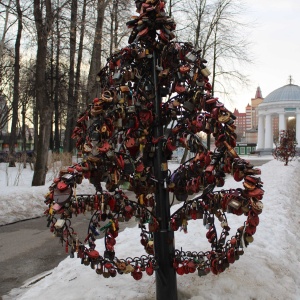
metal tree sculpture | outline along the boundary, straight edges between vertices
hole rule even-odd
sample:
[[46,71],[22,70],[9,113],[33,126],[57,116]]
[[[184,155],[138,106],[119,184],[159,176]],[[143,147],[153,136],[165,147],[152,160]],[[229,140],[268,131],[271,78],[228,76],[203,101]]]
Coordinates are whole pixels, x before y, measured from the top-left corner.
[[[130,273],[135,280],[141,279],[144,271],[149,275],[156,274],[156,299],[177,299],[176,273],[181,275],[198,271],[198,275],[220,274],[243,253],[246,246],[252,242],[263,206],[261,200],[264,193],[259,176],[260,170],[238,156],[236,152],[235,116],[212,94],[208,77],[210,73],[200,52],[189,43],[174,41],[175,21],[164,13],[165,2],[160,0],[141,1],[137,0],[136,5],[139,14],[126,24],[132,29],[128,46],[108,57],[106,66],[97,75],[102,89],[99,95],[79,117],[73,136],[77,141],[77,148],[85,155],[82,162],[63,169],[51,186],[45,201],[49,206],[46,212],[51,231],[61,238],[73,257],[75,251],[84,265],[90,265],[97,273],[107,277]],[[137,218],[141,232],[141,242],[147,255],[133,258],[118,258],[115,253],[119,222],[127,221],[133,217]],[[207,251],[199,250],[175,250],[174,232],[180,228],[185,231],[189,219],[202,219],[207,229],[206,235],[211,249]],[[70,219],[85,210],[92,211],[86,239],[81,242],[73,232]],[[172,174],[168,167],[168,161],[178,147],[188,148],[194,157],[182,164]],[[76,195],[75,188],[86,177],[97,190],[96,195]],[[243,181],[243,188],[214,191],[215,187],[223,187],[226,173],[232,173],[236,181]],[[245,216],[243,221],[235,234],[231,235],[226,213]],[[199,137],[200,132],[214,135],[216,148],[213,152],[207,150]],[[105,252],[100,254],[96,249],[95,240],[101,231],[105,232]],[[171,214],[170,209],[169,193],[173,193],[182,206]],[[126,194],[126,189],[134,192],[137,200],[130,200]],[[220,223],[221,232],[217,232],[216,221]]]
[[285,162],[285,166],[287,166],[289,161],[293,160],[296,154],[296,147],[297,143],[295,135],[295,130],[289,130],[291,129],[287,130],[282,130],[280,131],[279,140],[277,144],[276,142],[276,147],[273,153],[273,155],[277,160]]

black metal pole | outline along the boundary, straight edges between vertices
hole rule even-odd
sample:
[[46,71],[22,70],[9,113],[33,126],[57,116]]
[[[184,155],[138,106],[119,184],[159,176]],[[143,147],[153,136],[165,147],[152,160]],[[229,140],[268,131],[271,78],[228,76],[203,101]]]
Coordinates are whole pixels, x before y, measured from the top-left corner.
[[[170,207],[169,196],[166,185],[166,178],[168,173],[167,160],[162,148],[164,142],[160,140],[157,145],[154,160],[154,171],[157,182],[157,187],[155,195],[156,205],[155,210],[155,214],[160,223],[160,230],[154,233],[154,251],[158,264],[158,268],[155,273],[156,275],[156,300],[177,300],[177,282],[175,270],[173,267],[173,261],[175,250],[174,232],[169,230]],[[155,120],[154,137],[158,138],[164,135],[161,119],[161,110],[162,98],[160,93],[160,89],[158,85],[156,65],[157,59],[156,49],[153,52],[153,80],[155,91]]]

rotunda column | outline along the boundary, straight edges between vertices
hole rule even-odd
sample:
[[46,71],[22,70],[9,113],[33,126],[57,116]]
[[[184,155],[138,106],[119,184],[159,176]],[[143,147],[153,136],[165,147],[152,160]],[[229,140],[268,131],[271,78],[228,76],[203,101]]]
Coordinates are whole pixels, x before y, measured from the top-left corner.
[[279,113],[279,132],[282,130],[286,130],[286,125],[285,114],[283,113]]
[[272,116],[271,114],[267,114],[265,120],[265,147],[263,148],[270,150],[273,148],[273,136],[272,131],[273,133],[272,122]]
[[264,116],[263,114],[259,114],[258,117],[258,128],[257,145],[257,150],[260,150],[264,148]]
[[300,112],[297,112],[296,115],[296,138],[297,144],[298,142],[297,148],[300,148]]

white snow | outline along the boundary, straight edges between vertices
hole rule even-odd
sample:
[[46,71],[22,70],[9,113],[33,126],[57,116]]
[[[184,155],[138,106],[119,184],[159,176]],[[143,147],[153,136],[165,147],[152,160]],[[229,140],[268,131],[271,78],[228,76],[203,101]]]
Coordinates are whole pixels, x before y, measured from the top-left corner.
[[[300,299],[300,235],[299,231],[300,223],[300,164],[298,160],[292,161],[285,167],[283,162],[272,160],[261,167],[265,193],[263,200],[264,206],[263,212],[260,216],[260,223],[254,236],[254,242],[247,247],[244,255],[224,272],[218,275],[209,274],[200,278],[196,273],[181,276],[177,275],[178,300],[223,299],[279,299]],[[59,299],[69,300],[98,299],[146,300],[155,299],[155,275],[149,276],[144,272],[141,280],[137,281],[127,274],[106,279],[87,266],[81,265],[80,259],[72,259],[68,257],[52,270],[29,280],[19,289],[13,289],[8,296],[4,296],[3,300],[15,299],[20,300],[31,299],[42,299],[46,300]],[[47,192],[53,176],[49,175],[47,185],[39,187],[30,187],[33,172],[28,168],[18,172],[18,168],[8,168],[3,162],[0,166],[0,221],[1,225],[24,219],[41,216],[45,208],[43,195]],[[187,234],[177,231],[175,240],[177,249],[196,251],[204,251],[209,250],[209,245],[205,236],[206,230],[200,221],[189,221]],[[140,242],[140,229],[136,228],[127,228],[119,234],[115,248],[116,254],[119,258],[133,257],[145,254]],[[244,223],[243,216],[227,215],[232,234]],[[224,188],[235,188],[241,186],[228,175]],[[81,186],[82,192],[93,192],[93,188],[85,180]],[[103,240],[97,240],[97,249],[100,253],[104,251]],[[18,173],[18,185],[14,185]],[[173,209],[179,208],[177,204]]]

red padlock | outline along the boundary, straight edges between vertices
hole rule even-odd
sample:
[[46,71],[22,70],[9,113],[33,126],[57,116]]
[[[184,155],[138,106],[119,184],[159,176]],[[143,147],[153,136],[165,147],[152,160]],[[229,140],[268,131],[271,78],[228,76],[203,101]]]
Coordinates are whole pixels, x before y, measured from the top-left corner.
[[149,261],[145,269],[147,275],[151,276],[152,274],[153,276],[154,271],[152,262],[150,261]]
[[136,266],[134,271],[132,272],[131,273],[131,274],[135,280],[139,280],[141,279],[143,275],[142,271],[141,271],[139,266]]
[[227,253],[227,259],[229,263],[234,263],[235,261],[235,253],[234,248],[230,248]]

